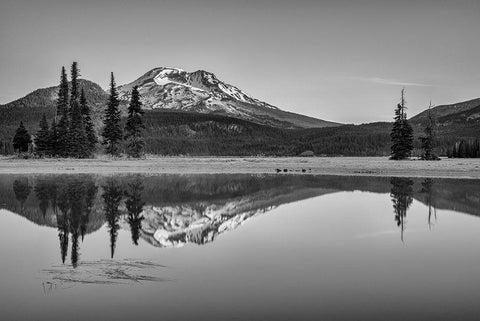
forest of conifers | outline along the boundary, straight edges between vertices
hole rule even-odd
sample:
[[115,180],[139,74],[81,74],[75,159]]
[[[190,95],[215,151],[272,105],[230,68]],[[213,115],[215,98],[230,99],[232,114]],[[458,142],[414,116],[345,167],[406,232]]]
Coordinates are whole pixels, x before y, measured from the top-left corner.
[[[390,154],[390,133],[392,124],[386,122],[313,129],[282,129],[257,124],[247,121],[220,115],[176,112],[154,111],[145,111],[145,153],[165,155],[187,155],[242,156],[255,155],[278,156],[294,156],[311,149],[317,155],[372,156],[386,156]],[[1,107],[0,112],[0,154],[13,154],[11,140],[20,121],[23,120],[25,126],[31,134],[37,133],[39,120],[45,112],[50,123],[55,114],[55,107]],[[446,156],[449,149],[460,141],[473,141],[480,135],[478,123],[455,124],[450,122],[447,126],[440,124],[437,131],[436,144],[437,153],[441,156]],[[420,144],[417,137],[422,134],[423,125],[414,123],[415,145],[414,155],[419,154]],[[99,112],[94,110],[94,115]]]

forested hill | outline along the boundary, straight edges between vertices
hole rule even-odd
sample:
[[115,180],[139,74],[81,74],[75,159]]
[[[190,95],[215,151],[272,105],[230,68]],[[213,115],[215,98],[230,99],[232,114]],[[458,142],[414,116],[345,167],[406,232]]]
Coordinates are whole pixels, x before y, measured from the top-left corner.
[[[470,113],[470,116],[472,116],[471,111],[476,110],[475,116],[476,118],[480,117],[480,98],[470,100],[466,101],[447,105],[440,105],[432,108],[431,111],[432,115],[442,123],[450,119],[452,120],[458,116],[464,113]],[[411,118],[412,123],[424,123],[427,121],[428,111],[427,109]],[[466,118],[461,117],[457,120],[466,121]]]
[[[312,150],[318,155],[371,156],[385,156],[390,154],[390,133],[393,123],[383,122],[355,125],[346,125],[329,128],[297,129],[283,129],[266,126],[242,120],[224,116],[177,112],[146,111],[146,122],[147,152],[166,155],[254,155],[291,156],[297,155],[307,150]],[[458,140],[470,140],[480,136],[480,119],[476,118],[468,121],[456,122],[449,118],[440,118],[438,122],[437,139],[437,148],[440,155],[445,155],[448,148]],[[415,148],[420,149],[419,136],[423,135],[423,124],[417,121],[412,121],[415,138]]]

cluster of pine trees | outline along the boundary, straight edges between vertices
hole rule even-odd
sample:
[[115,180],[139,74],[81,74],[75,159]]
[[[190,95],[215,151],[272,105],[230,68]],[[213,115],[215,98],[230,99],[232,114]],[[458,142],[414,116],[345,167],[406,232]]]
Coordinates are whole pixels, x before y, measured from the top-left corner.
[[140,100],[140,96],[137,85],[134,87],[131,94],[131,100],[128,109],[128,114],[124,132],[121,125],[121,114],[119,108],[118,92],[117,91],[113,73],[111,73],[110,92],[109,99],[107,104],[102,135],[103,139],[102,144],[106,146],[105,149],[106,153],[116,157],[120,154],[123,142],[126,142],[126,153],[131,157],[138,158],[142,156],[145,145],[145,141],[143,137],[144,128],[142,104]]
[[[405,89],[402,89],[401,94],[401,100],[396,109],[395,110],[394,124],[390,134],[391,142],[391,154],[390,159],[395,160],[401,160],[408,159],[411,155],[414,148],[414,132],[412,127],[407,120],[405,93]],[[427,119],[427,123],[424,129],[424,136],[419,137],[421,144],[422,152],[421,159],[426,160],[439,160],[438,156],[434,153],[435,135],[435,122],[430,110],[432,106],[430,105]]]
[[467,141],[463,140],[459,142],[455,143],[455,145],[447,151],[447,156],[450,158],[480,158],[480,143],[479,139],[474,140],[476,141]]
[[[34,139],[34,153],[41,157],[56,157],[89,158],[93,156],[99,141],[95,131],[90,108],[84,90],[79,91],[78,79],[79,71],[77,63],[73,62],[71,69],[71,76],[70,87],[64,67],[62,67],[60,83],[56,105],[56,114],[50,126],[44,113],[41,119],[38,131]],[[142,156],[145,148],[143,114],[142,105],[138,88],[134,87],[132,92],[125,129],[123,129],[121,112],[119,108],[119,101],[113,73],[111,73],[110,93],[105,112],[104,126],[101,134],[103,138],[101,142],[105,147],[105,152],[113,156],[118,156],[124,151],[131,157],[137,158]],[[13,148],[20,152],[27,152],[33,140],[21,121],[13,140]]]
[[50,126],[44,114],[40,122],[40,128],[34,140],[35,146],[35,153],[40,156],[62,157],[85,158],[92,157],[96,147],[97,142],[97,138],[91,117],[90,111],[84,90],[79,91],[78,83],[79,71],[77,63],[73,62],[71,69],[71,83],[70,88],[64,66],[62,69],[56,109],[56,116]]

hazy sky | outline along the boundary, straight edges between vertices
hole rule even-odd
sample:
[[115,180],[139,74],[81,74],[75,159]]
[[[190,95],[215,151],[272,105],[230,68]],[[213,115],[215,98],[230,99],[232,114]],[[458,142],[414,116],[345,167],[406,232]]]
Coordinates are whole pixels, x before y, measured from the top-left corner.
[[401,89],[405,85],[410,117],[427,107],[430,99],[437,105],[480,97],[480,1],[440,0],[419,1],[305,0],[276,1],[248,0],[136,1],[106,0],[0,0],[0,103],[6,103],[39,88],[58,84],[61,65],[67,66],[74,60],[79,61],[82,77],[96,82],[106,89],[110,70],[114,72],[119,85],[133,81],[152,68],[160,66],[177,67],[190,71],[202,69],[214,72],[218,78],[238,87],[252,96],[287,110],[337,122],[358,123],[380,120],[391,120]]

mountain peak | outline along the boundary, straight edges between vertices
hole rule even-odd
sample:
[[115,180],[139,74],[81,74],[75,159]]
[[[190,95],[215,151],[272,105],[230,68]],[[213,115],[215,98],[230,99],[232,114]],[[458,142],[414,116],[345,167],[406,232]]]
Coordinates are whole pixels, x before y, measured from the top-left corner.
[[305,116],[287,112],[267,103],[251,97],[240,89],[217,78],[215,74],[204,70],[189,72],[179,68],[165,67],[158,67],[149,71],[131,83],[118,87],[120,99],[128,100],[134,86],[138,85],[144,107],[148,109],[163,109],[205,113],[219,113],[268,125],[286,128],[335,126],[337,124]]

